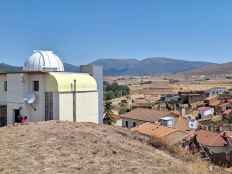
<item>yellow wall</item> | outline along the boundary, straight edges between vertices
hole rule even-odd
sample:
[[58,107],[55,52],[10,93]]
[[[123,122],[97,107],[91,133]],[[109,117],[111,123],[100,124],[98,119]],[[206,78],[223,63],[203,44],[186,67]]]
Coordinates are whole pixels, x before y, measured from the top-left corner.
[[74,73],[56,72],[50,72],[46,80],[46,89],[47,91],[58,92],[69,92],[74,90],[74,80],[76,80],[76,91],[97,91],[97,86],[96,81],[93,77],[86,73]]

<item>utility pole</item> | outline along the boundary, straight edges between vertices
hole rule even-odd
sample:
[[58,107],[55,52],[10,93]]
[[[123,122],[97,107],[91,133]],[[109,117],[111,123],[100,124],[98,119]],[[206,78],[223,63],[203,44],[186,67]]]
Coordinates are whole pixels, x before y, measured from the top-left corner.
[[76,80],[74,80],[74,84],[73,97],[73,122],[76,122]]

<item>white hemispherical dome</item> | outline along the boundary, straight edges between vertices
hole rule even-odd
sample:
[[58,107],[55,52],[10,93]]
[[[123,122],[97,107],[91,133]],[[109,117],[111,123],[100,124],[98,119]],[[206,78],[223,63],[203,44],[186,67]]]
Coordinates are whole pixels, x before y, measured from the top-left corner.
[[64,66],[62,62],[58,56],[51,51],[37,50],[35,50],[32,56],[27,59],[24,64],[23,70],[26,71],[64,71]]

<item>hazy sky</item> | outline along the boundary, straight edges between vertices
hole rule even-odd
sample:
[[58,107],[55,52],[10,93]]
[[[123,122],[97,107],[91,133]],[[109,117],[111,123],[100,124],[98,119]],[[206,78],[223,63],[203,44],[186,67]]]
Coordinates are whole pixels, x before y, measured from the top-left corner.
[[140,58],[159,56],[170,57],[189,60],[200,60],[220,62],[232,61],[232,0],[6,0],[2,0],[0,6],[0,61],[11,64],[19,65],[23,64],[24,60],[32,54],[32,50],[37,49],[47,49],[52,50],[65,61],[74,64],[81,64],[88,63],[98,58]]

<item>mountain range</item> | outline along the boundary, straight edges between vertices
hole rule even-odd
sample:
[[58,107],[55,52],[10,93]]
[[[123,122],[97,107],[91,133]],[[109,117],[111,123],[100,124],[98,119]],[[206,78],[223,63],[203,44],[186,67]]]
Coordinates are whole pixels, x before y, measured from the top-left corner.
[[9,65],[4,63],[0,63],[0,73],[6,72],[10,72],[8,71],[12,72],[21,71],[22,67],[20,67]]
[[207,76],[214,75],[231,75],[232,73],[232,62],[227,62],[229,63],[217,64],[212,64],[196,69],[194,69],[190,71],[185,72],[182,74],[197,75],[209,75]]
[[[2,63],[0,63],[0,73],[3,72],[1,73],[6,72],[17,72],[22,71],[22,67],[18,66],[13,66],[8,64]],[[70,72],[79,72],[79,66],[73,65],[68,63],[64,63],[64,65],[65,71]]]
[[[104,75],[143,75],[171,74],[177,74],[177,73],[193,75],[201,75],[224,74],[232,74],[232,62],[222,64],[218,64],[209,62],[201,61],[188,61],[162,57],[153,57],[151,58],[147,58],[142,60],[134,59],[116,59],[118,58],[112,59],[97,59],[89,64],[93,64],[103,66]],[[4,63],[0,63],[0,72],[16,71],[20,71],[22,69],[21,67],[13,66]],[[64,64],[65,71],[70,72],[79,72],[79,66],[67,63]]]
[[106,75],[144,75],[163,74],[175,74],[181,72],[183,72],[203,67],[208,65],[212,65],[213,63],[208,62],[177,60],[177,59],[158,57],[153,57],[151,58],[147,58],[142,60],[132,59],[99,59],[93,62],[92,63],[92,64],[99,65],[103,66],[105,76]]

